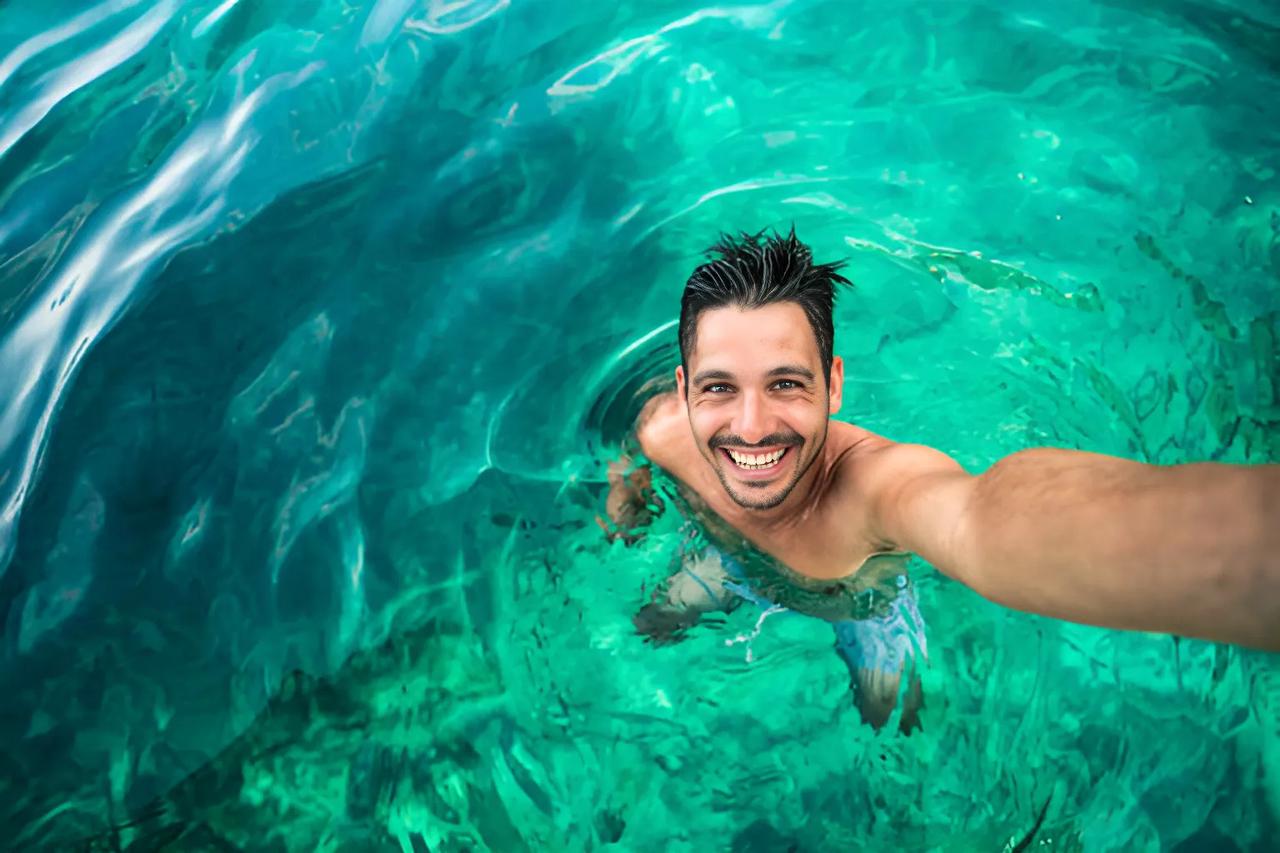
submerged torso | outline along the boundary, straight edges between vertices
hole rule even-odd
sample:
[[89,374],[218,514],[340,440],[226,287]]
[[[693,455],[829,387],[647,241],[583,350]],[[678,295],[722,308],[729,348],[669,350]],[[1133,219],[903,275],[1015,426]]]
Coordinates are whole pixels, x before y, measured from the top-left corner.
[[741,597],[754,599],[761,605],[775,605],[829,621],[856,620],[878,617],[885,613],[903,587],[901,580],[906,574],[910,554],[876,554],[869,557],[851,573],[843,577],[821,579],[799,573],[771,555],[761,550],[703,505],[698,498],[677,482],[671,480],[670,487],[658,480],[656,484],[693,523],[684,544],[685,551],[702,552],[711,549],[717,552],[730,579],[751,591]]
[[749,522],[730,523],[725,516],[744,515],[732,501],[693,444],[692,432],[677,403],[667,411],[658,413],[650,427],[649,440],[641,443],[647,457],[670,478],[669,483],[655,482],[699,528],[694,535],[706,541],[687,543],[686,548],[713,547],[731,561],[725,565],[761,598],[787,608],[832,621],[866,618],[880,614],[896,596],[910,555],[880,550],[867,533],[866,507],[851,498],[857,490],[848,488],[850,480],[857,477],[859,458],[893,443],[850,424],[831,421],[826,448],[828,470],[821,481],[823,491],[814,505],[781,531],[753,527]]

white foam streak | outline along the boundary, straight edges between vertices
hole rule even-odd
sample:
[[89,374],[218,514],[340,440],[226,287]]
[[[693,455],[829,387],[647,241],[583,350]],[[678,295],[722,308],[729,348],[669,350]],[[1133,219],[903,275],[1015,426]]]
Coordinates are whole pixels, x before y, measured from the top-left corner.
[[454,34],[470,28],[505,9],[510,5],[508,0],[429,0],[425,18],[412,20],[405,27],[439,35]]
[[114,0],[114,2],[105,2],[84,11],[57,27],[40,33],[22,42],[0,61],[0,86],[4,85],[13,74],[27,61],[45,51],[79,35],[114,15],[139,4],[142,0]]
[[415,0],[378,0],[368,15],[360,35],[359,44],[363,46],[382,43],[400,27],[415,5]]
[[[0,456],[17,474],[0,495],[0,572],[7,565],[18,515],[39,463],[54,414],[83,357],[123,314],[145,277],[177,249],[217,229],[226,219],[228,190],[241,172],[257,137],[245,131],[253,115],[275,95],[307,79],[320,65],[315,62],[297,72],[276,75],[234,102],[224,116],[211,118],[192,131],[150,178],[119,201],[105,203],[85,225],[80,241],[51,273],[43,290],[53,298],[36,298],[0,343],[0,397],[7,401],[0,415]],[[251,57],[238,70],[244,75]]]
[[[608,50],[577,66],[552,84],[547,94],[554,97],[589,94],[604,88],[641,59],[655,55],[662,50],[663,44],[657,35],[652,34],[631,39]],[[590,79],[593,72],[599,73],[599,79]],[[585,79],[580,82],[574,80],[580,77]]]
[[221,20],[240,0],[225,0],[201,20],[193,29],[191,34],[193,38],[200,38]]
[[34,85],[41,91],[23,100],[24,104],[0,130],[0,156],[6,153],[61,102],[70,95],[117,67],[140,52],[171,19],[175,10],[174,2],[162,2],[140,17],[131,25],[101,47],[75,58],[62,66],[42,76]]
[[760,28],[775,21],[778,10],[788,5],[787,0],[770,4],[701,9],[660,27],[656,31],[627,40],[595,56],[572,69],[552,84],[547,93],[551,97],[559,97],[590,94],[603,89],[641,60],[655,56],[664,50],[666,45],[663,35],[694,26],[708,20],[727,19],[749,28]]

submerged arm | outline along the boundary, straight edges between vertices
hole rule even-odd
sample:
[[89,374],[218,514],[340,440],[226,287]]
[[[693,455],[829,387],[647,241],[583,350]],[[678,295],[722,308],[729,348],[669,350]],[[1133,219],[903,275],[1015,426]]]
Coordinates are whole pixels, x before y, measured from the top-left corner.
[[646,526],[664,511],[664,505],[652,488],[652,468],[647,462],[636,467],[634,458],[636,450],[647,448],[645,438],[653,418],[667,395],[659,394],[649,399],[641,409],[633,429],[633,434],[625,440],[619,458],[609,462],[607,470],[608,492],[606,500],[606,517],[597,516],[596,521],[610,541],[621,538],[628,546],[642,537],[637,529]]
[[681,570],[670,577],[656,593],[654,600],[644,606],[632,619],[638,632],[656,644],[676,642],[684,638],[686,630],[697,624],[703,615],[717,611],[726,613],[732,611],[740,601],[723,585],[727,575],[720,556],[713,551],[705,554],[683,553]]
[[999,604],[1052,617],[1115,628],[1165,632],[1280,651],[1280,466],[1243,466],[1206,463],[1158,467],[1081,451],[1034,449],[1012,454],[974,478],[942,454],[925,448],[900,445],[887,449],[878,470],[880,486],[872,502],[877,530],[885,540],[920,554],[940,570]]
[[665,505],[652,489],[652,473],[648,464],[633,468],[633,459],[626,454],[608,464],[608,475],[609,489],[606,499],[606,517],[597,515],[596,520],[610,542],[620,538],[629,546],[643,537],[640,528],[648,526],[656,516],[661,516]]

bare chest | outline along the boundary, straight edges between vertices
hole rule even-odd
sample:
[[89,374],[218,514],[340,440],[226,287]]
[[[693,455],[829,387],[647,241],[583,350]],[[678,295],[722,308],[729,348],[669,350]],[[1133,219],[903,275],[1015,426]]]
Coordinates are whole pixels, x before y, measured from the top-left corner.
[[757,524],[734,503],[697,447],[683,411],[673,404],[663,417],[656,418],[649,442],[642,441],[649,458],[674,479],[682,498],[707,533],[722,546],[733,552],[747,546],[768,556],[798,577],[821,581],[849,578],[866,570],[870,563],[883,564],[882,555],[870,534],[868,509],[850,496],[857,492],[840,486],[857,478],[860,453],[887,441],[851,425],[832,422],[824,452],[828,453],[824,481],[826,491],[797,517],[790,518],[785,525]]
[[703,529],[723,549],[730,551],[752,548],[767,555],[794,574],[812,580],[833,580],[849,578],[877,561],[872,559],[880,555],[865,534],[859,508],[828,505],[791,525],[782,533],[734,517],[740,515],[721,490],[700,490],[682,482],[679,487],[686,503]]

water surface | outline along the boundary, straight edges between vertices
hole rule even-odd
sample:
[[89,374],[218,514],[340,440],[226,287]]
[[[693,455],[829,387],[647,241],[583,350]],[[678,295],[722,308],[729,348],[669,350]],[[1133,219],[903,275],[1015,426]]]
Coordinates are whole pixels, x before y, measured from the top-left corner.
[[669,648],[643,645],[629,619],[668,570],[680,536],[671,516],[635,548],[605,544],[592,520],[633,389],[672,363],[679,288],[717,231],[795,226],[821,261],[847,256],[856,286],[838,304],[836,348],[848,364],[844,417],[885,436],[938,446],[975,471],[1018,448],[1051,443],[1154,461],[1280,461],[1280,18],[1268,2],[792,2],[716,7],[686,3],[410,2],[120,2],[6,5],[0,12],[0,609],[4,630],[0,835],[35,850],[91,837],[123,847],[339,849],[787,849],[994,849],[1025,832],[1048,800],[1040,837],[1060,849],[1261,849],[1280,829],[1280,672],[1274,658],[1205,643],[1079,627],[1002,610],[919,565],[912,569],[931,636],[923,732],[906,740],[860,727],[827,626],[803,617],[772,618],[744,651],[759,614],[746,607]]

